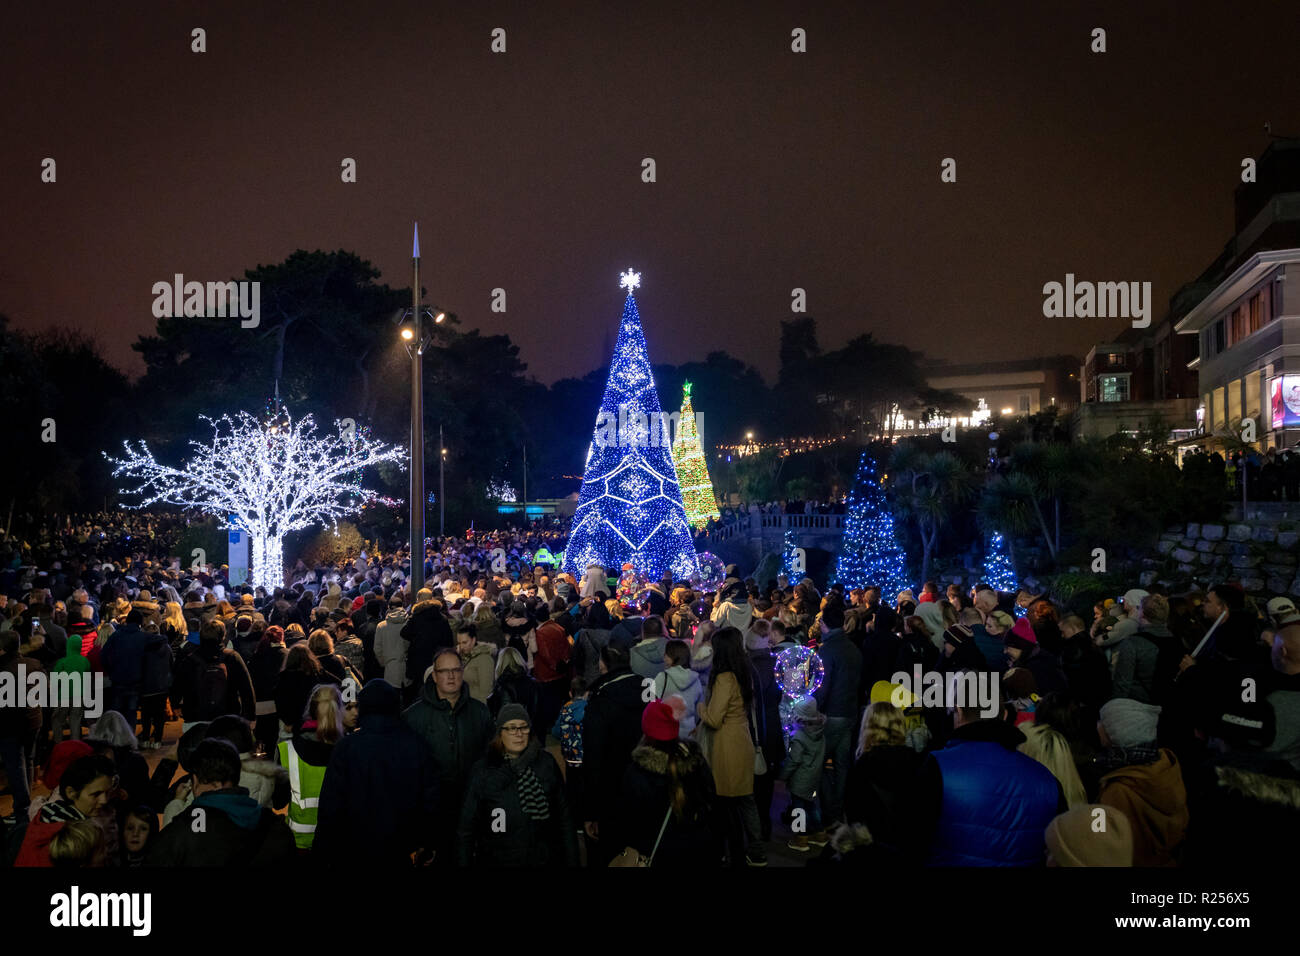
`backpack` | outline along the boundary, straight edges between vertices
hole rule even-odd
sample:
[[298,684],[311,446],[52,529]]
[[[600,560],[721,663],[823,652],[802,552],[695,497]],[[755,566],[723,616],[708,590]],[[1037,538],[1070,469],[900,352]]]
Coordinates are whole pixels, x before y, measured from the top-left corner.
[[197,702],[202,713],[208,715],[225,713],[228,694],[229,674],[226,665],[221,659],[215,660],[202,660],[197,685]]

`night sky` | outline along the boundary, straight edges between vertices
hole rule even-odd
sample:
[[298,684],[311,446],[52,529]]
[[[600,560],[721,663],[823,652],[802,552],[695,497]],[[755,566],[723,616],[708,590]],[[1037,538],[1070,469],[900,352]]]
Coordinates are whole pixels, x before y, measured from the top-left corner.
[[[1264,150],[1266,120],[1277,134],[1300,135],[1295,45],[1300,4],[1079,3],[1032,2],[453,4],[423,2],[7,4],[0,25],[4,128],[0,150],[0,308],[22,329],[71,324],[97,335],[109,359],[135,375],[143,368],[128,345],[154,328],[151,285],[178,272],[202,281],[229,278],[302,249],[350,249],[373,263],[392,287],[408,286],[411,220],[420,220],[426,299],[460,314],[465,327],[510,334],[532,374],[546,383],[602,365],[622,308],[617,274],[630,265],[644,274],[638,297],[653,362],[682,364],[721,348],[775,376],[780,319],[790,319],[790,289],[804,287],[825,348],[864,332],[944,358],[974,360],[1085,352],[1123,322],[1042,318],[1042,284],[1052,280],[1153,281],[1157,321],[1173,291],[1208,265],[1232,234],[1232,195],[1243,158]],[[1090,53],[1090,30],[1106,28],[1108,53]],[[206,28],[208,53],[190,53],[192,27]],[[358,183],[340,182],[342,158],[358,160]],[[957,159],[958,183],[940,182],[942,158]],[[508,313],[489,311],[492,288],[506,288]],[[40,182],[41,160],[57,159],[58,183]],[[806,29],[808,53],[790,52],[792,28]],[[506,28],[507,53],[490,52],[492,28]],[[656,159],[658,182],[641,182],[642,157]]]

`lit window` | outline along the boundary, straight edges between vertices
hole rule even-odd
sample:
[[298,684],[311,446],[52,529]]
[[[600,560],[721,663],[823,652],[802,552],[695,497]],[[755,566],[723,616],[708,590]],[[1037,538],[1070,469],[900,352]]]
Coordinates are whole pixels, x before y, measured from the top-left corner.
[[1129,400],[1129,382],[1127,376],[1103,376],[1098,379],[1099,389],[1099,401],[1104,402],[1123,402]]

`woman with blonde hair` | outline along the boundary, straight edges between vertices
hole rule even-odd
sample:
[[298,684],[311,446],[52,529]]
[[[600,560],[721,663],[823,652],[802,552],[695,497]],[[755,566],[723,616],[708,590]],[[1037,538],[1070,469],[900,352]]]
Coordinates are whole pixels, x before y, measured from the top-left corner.
[[1070,808],[1089,803],[1087,793],[1078,771],[1068,740],[1058,731],[1046,724],[1026,723],[1018,727],[1027,740],[1016,749],[1037,761],[1051,771],[1058,781]]
[[906,744],[906,722],[904,712],[889,701],[875,701],[867,707],[860,729],[857,759],[849,772],[845,792],[845,816],[848,823],[865,825],[873,837],[873,854],[882,854],[900,863],[909,853],[906,810],[913,782],[925,756]]
[[170,601],[166,604],[160,627],[160,631],[174,648],[179,646],[187,638],[188,630],[180,603],[174,601]]
[[301,854],[311,849],[317,822],[317,806],[326,771],[334,746],[343,736],[343,705],[339,688],[331,683],[312,687],[300,726],[292,737],[279,741],[277,751],[280,764],[289,772],[290,799],[287,811],[287,821],[294,834],[295,843]]
[[504,706],[513,703],[522,705],[529,714],[530,724],[534,722],[538,706],[538,692],[536,683],[528,673],[523,655],[514,647],[506,647],[499,653],[495,670],[495,686],[487,702],[494,720]]

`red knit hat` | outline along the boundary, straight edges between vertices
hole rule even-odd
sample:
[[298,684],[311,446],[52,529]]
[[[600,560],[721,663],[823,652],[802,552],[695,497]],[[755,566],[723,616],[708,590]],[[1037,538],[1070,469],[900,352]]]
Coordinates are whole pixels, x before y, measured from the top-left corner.
[[1003,642],[1027,650],[1032,650],[1037,644],[1037,639],[1027,618],[1019,618]]
[[58,743],[53,749],[42,778],[43,783],[54,794],[58,795],[58,786],[64,773],[69,765],[79,758],[93,755],[94,751],[88,744],[80,740],[71,740]]
[[641,723],[643,734],[652,740],[663,741],[671,741],[679,738],[679,724],[670,705],[663,701],[654,701],[649,703],[643,712]]

